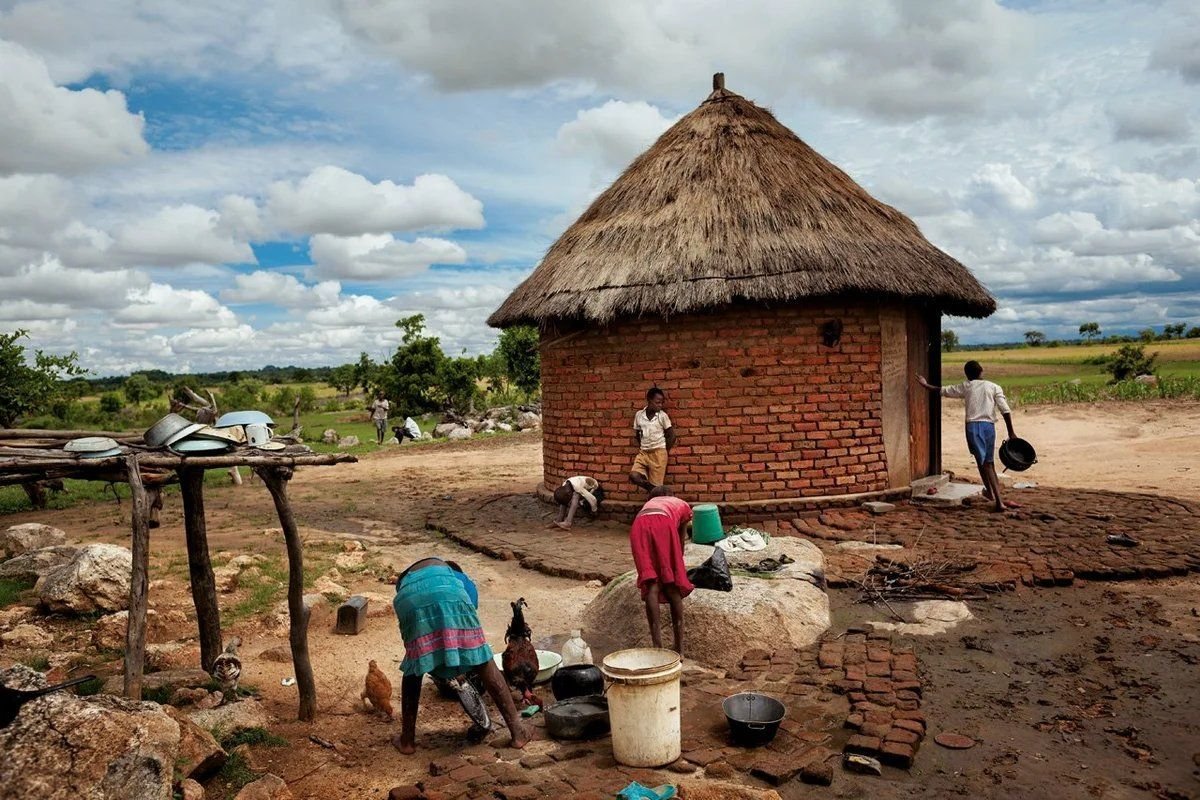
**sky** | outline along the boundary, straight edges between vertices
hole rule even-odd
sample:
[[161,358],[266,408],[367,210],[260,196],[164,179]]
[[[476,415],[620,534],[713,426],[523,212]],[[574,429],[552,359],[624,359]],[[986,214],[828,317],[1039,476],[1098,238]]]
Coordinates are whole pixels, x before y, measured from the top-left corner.
[[1014,341],[1033,328],[1053,338],[1075,336],[1082,322],[1097,321],[1107,334],[1200,319],[1200,3],[1189,0],[1147,2],[943,0],[745,0],[737,4],[704,0],[284,0],[183,2],[130,0],[0,0],[0,331],[29,330],[29,346],[56,353],[72,351],[98,376],[151,368],[188,372],[290,365],[317,366],[388,356],[401,338],[396,319],[421,312],[449,354],[487,352],[498,336],[484,321],[595,196],[673,122],[705,100],[715,71],[724,71],[728,88],[757,102],[876,196],[912,217],[929,240],[966,264],[1000,301],[988,320],[946,319],[964,342]]

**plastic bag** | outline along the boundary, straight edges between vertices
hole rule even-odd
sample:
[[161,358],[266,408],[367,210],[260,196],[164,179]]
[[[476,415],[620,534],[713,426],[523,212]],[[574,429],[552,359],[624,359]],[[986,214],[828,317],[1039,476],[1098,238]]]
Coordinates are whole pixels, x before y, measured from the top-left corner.
[[696,588],[727,592],[732,590],[733,584],[728,561],[722,549],[716,547],[712,556],[699,566],[688,570],[687,574],[688,578]]

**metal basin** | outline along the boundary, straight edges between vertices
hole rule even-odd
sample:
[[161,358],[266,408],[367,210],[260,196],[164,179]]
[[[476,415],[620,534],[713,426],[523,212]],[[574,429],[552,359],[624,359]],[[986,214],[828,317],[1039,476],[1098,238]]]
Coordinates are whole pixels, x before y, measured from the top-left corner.
[[146,444],[152,447],[163,447],[173,435],[195,423],[176,413],[169,413],[157,421],[144,433],[143,437]]

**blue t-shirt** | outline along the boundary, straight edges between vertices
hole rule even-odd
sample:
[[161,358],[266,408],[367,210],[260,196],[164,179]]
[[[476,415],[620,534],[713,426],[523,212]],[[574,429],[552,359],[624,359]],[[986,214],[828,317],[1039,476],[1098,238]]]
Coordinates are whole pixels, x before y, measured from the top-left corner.
[[461,583],[471,602],[474,607],[478,607],[479,596],[477,588],[471,579],[464,573],[452,570],[455,576]]

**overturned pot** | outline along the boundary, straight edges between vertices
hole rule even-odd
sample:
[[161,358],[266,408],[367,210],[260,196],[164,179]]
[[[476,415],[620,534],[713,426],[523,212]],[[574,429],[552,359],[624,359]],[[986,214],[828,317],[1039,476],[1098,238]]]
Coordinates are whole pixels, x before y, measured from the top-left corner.
[[601,695],[604,691],[604,684],[603,677],[598,667],[590,664],[577,664],[558,668],[551,680],[551,688],[555,698],[560,701],[572,698],[591,695]]

